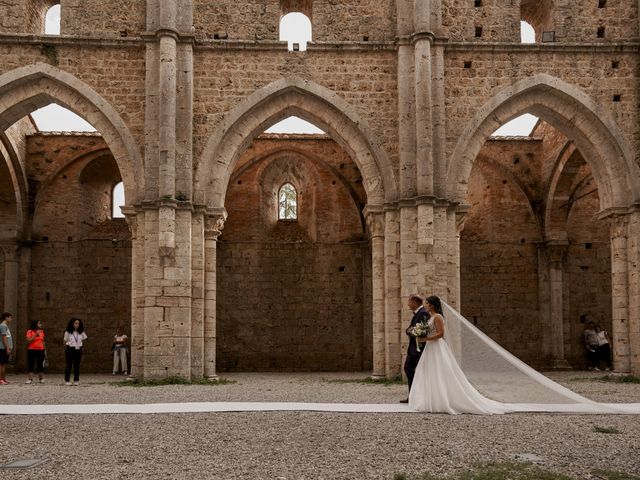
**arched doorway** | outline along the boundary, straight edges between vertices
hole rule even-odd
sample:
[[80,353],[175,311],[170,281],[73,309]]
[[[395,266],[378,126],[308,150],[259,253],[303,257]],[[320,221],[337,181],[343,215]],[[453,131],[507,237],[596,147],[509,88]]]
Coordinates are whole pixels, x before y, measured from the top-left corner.
[[311,82],[293,78],[275,82],[255,92],[225,117],[218,131],[209,141],[195,174],[195,198],[208,205],[210,222],[209,233],[205,232],[205,255],[208,270],[205,274],[205,372],[215,372],[216,330],[216,272],[212,264],[216,256],[216,241],[222,230],[227,214],[224,205],[230,179],[241,155],[265,128],[291,115],[295,115],[314,124],[328,134],[344,151],[357,167],[362,177],[362,186],[367,198],[366,217],[371,239],[372,275],[371,314],[374,372],[385,370],[384,306],[384,245],[383,234],[384,224],[382,207],[386,199],[396,199],[395,175],[384,151],[369,130],[366,124],[346,102],[332,92]]
[[[521,334],[514,330],[508,343],[532,350],[539,347],[540,353],[530,362],[543,366],[545,354],[555,366],[568,365],[564,350],[573,351],[573,361],[578,347],[575,335],[580,328],[581,314],[576,316],[570,300],[578,301],[582,294],[572,290],[567,280],[575,280],[579,270],[584,278],[598,262],[577,250],[590,250],[603,239],[602,235],[588,235],[594,239],[586,242],[584,233],[577,230],[576,218],[598,215],[593,224],[598,233],[611,234],[609,278],[609,303],[612,307],[612,323],[616,368],[625,372],[635,368],[630,354],[630,335],[637,320],[630,310],[637,284],[625,277],[634,266],[627,262],[628,246],[614,239],[627,234],[626,228],[634,224],[633,207],[638,198],[637,170],[624,137],[613,121],[595,102],[577,89],[547,75],[539,75],[517,83],[485,104],[465,130],[457,145],[449,169],[448,190],[461,204],[469,204],[469,194],[478,196],[478,183],[472,188],[471,167],[477,171],[491,167],[482,154],[487,137],[503,123],[526,112],[539,116],[553,132],[548,138],[565,138],[580,155],[581,160],[574,165],[565,158],[560,168],[556,159],[562,152],[562,144],[556,150],[556,155],[537,165],[529,165],[524,156],[516,162],[516,157],[504,159],[498,170],[493,165],[493,173],[486,175],[483,188],[504,189],[503,199],[520,197],[518,203],[528,212],[529,220],[511,225],[499,234],[513,236],[527,227],[530,233],[520,236],[521,246],[538,244],[540,262],[536,265],[530,260],[527,267],[537,276],[552,287],[532,284],[533,297],[526,301],[526,292],[519,296],[514,292],[508,303],[539,313],[543,319],[538,332]],[[564,208],[563,233],[558,237],[558,215],[549,215],[558,207]],[[519,280],[517,272],[510,281],[509,290],[517,289]],[[517,178],[507,178],[526,166],[531,170]],[[481,317],[480,311],[467,311],[470,317]],[[509,327],[505,324],[500,330],[508,336]],[[596,315],[606,318],[606,307]],[[615,283],[624,280],[624,287],[616,288]],[[497,277],[489,268],[484,275]],[[494,180],[494,185],[487,185],[487,177]],[[461,308],[465,311],[464,291]],[[533,258],[521,252],[520,257]],[[566,263],[567,253],[573,258]],[[588,186],[592,187],[589,192],[582,190]],[[507,194],[505,188],[517,193]],[[593,198],[599,202],[596,209]]]

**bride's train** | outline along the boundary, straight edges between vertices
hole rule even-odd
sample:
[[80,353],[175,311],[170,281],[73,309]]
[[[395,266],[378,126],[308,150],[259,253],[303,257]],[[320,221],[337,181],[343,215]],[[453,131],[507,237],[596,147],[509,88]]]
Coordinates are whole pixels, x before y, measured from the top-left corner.
[[514,412],[557,412],[561,413],[640,414],[640,403],[626,404],[608,404],[598,403],[581,396],[544,376],[524,363],[497,344],[443,301],[445,337],[428,343],[418,365],[409,398],[409,407],[415,411],[445,413],[498,414]]

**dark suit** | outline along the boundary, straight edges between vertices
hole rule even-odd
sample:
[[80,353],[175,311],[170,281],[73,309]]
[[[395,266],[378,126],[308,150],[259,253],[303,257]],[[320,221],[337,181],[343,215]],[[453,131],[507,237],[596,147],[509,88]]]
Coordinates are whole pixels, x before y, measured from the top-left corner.
[[422,305],[419,310],[414,314],[411,323],[406,332],[409,337],[409,344],[407,352],[407,356],[405,361],[404,370],[408,380],[409,391],[410,390],[418,363],[422,354],[423,348],[419,352],[417,349],[417,345],[416,338],[409,334],[409,329],[416,325],[419,322],[425,322],[429,319],[429,315],[425,308]]

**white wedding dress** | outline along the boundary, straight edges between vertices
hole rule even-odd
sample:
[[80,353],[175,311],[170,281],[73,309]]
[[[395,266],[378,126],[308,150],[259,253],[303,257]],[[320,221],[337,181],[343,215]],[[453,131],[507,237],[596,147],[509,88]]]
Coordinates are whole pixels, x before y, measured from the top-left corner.
[[[459,366],[444,337],[434,341],[427,342],[416,370],[409,397],[409,406],[416,411],[456,414],[464,413],[481,414],[493,414],[506,413],[510,411],[506,405],[483,396],[472,386]],[[434,327],[433,316],[428,323],[432,331]]]
[[[446,303],[442,301],[445,334],[443,338],[428,342],[417,366],[409,397],[409,406],[413,411],[456,414],[464,413],[477,414],[498,414],[514,412],[542,412],[608,414],[640,414],[640,403],[622,404],[605,404],[592,401],[551,380],[527,365],[501,347]],[[433,317],[429,322],[433,328]]]

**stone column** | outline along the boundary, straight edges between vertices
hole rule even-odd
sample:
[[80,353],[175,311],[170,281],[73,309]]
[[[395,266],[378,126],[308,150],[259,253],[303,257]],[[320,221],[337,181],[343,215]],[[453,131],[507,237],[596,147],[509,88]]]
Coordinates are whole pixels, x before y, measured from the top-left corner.
[[129,378],[144,378],[144,306],[145,302],[144,293],[145,288],[144,285],[144,240],[139,233],[139,225],[144,225],[144,212],[138,212],[134,207],[123,207],[122,209],[129,226],[131,234],[131,324],[130,353]]
[[384,213],[369,211],[367,206],[365,209],[365,216],[371,240],[372,270],[372,317],[373,367],[372,378],[382,378],[386,376],[385,361],[385,241],[384,233],[385,225]]
[[547,248],[549,263],[549,308],[551,328],[551,340],[552,368],[570,368],[564,354],[564,321],[563,294],[564,290],[563,279],[563,270],[566,257],[568,242],[556,242],[547,244]]
[[217,378],[216,369],[216,306],[217,284],[217,239],[221,235],[227,215],[224,209],[218,212],[209,211],[205,219],[204,241],[205,257],[204,314],[204,374],[205,378],[213,379]]
[[628,290],[628,316],[630,371],[634,376],[640,376],[640,205],[635,205],[630,211],[628,218],[627,237],[628,235],[627,244]]
[[387,378],[394,378],[402,374],[401,327],[401,315],[402,307],[400,261],[400,213],[396,210],[387,210],[385,214],[384,253],[384,262],[385,314],[385,365]]
[[621,372],[631,372],[629,326],[629,265],[627,236],[628,224],[628,217],[624,215],[617,215],[610,218],[612,289],[612,330],[611,335],[613,355],[613,365],[615,370]]
[[432,72],[432,43],[434,39],[431,26],[431,0],[416,0],[414,4],[415,25],[413,38],[414,48],[415,74],[415,115],[416,149],[417,195],[433,195],[434,191],[433,150],[433,135]]
[[[19,273],[18,250],[18,245],[3,245],[2,248],[4,255],[4,299],[3,310],[12,313],[14,317],[14,321],[17,321],[18,317],[18,291]],[[16,327],[14,324],[14,330]]]

